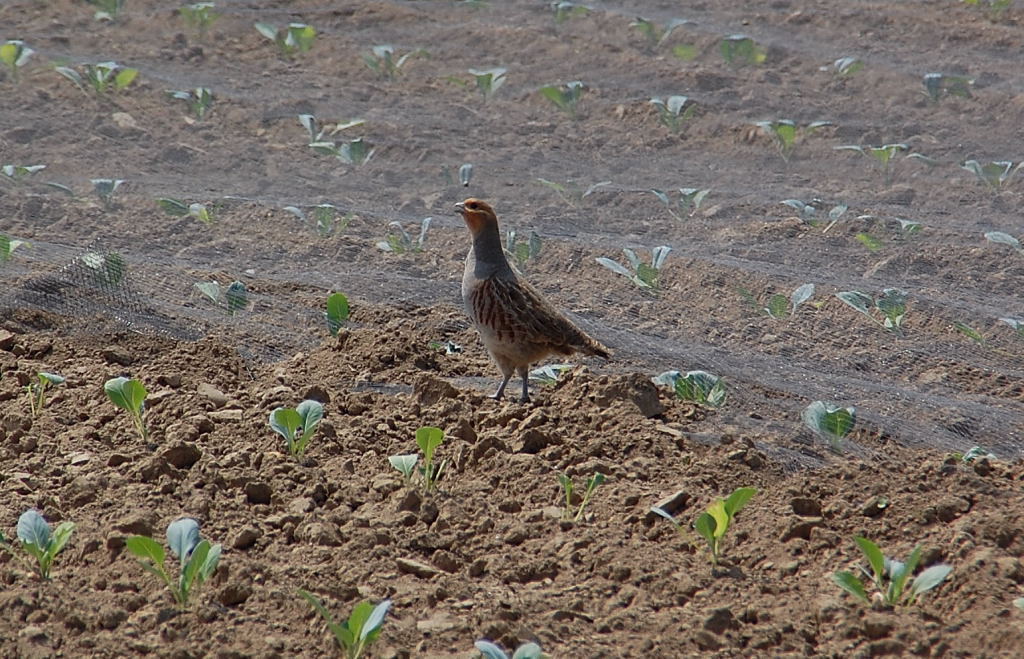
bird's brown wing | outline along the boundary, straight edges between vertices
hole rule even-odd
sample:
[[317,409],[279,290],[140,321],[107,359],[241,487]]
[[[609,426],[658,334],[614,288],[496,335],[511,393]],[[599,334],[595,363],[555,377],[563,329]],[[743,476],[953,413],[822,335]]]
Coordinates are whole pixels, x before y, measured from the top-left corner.
[[610,357],[610,353],[606,347],[589,336],[547,302],[542,295],[526,282],[518,279],[493,277],[483,283],[494,297],[495,307],[502,309],[502,324],[517,340],[549,347],[555,353],[567,355],[577,351],[606,358]]

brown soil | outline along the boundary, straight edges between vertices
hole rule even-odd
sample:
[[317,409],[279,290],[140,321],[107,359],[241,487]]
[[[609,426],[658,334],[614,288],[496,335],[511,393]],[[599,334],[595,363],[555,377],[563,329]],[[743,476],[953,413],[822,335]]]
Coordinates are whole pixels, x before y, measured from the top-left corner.
[[[1024,616],[1011,602],[1024,593],[1023,341],[999,318],[1022,317],[1023,262],[1012,248],[984,240],[986,230],[1022,237],[1020,180],[993,194],[957,163],[1015,159],[1024,112],[1020,9],[997,22],[958,2],[596,2],[592,13],[555,25],[546,2],[497,2],[222,3],[223,16],[204,39],[185,30],[170,4],[132,0],[114,24],[95,22],[85,2],[22,0],[0,7],[0,25],[38,51],[19,82],[0,78],[0,164],[48,165],[21,185],[0,184],[1,233],[32,242],[0,268],[0,530],[8,536],[27,507],[78,526],[47,583],[0,553],[0,656],[317,657],[332,652],[331,635],[296,591],[308,588],[340,617],[362,598],[395,602],[373,654],[380,657],[470,657],[474,640],[488,637],[509,647],[533,638],[555,657],[967,656],[1012,657],[1024,654]],[[471,194],[492,201],[507,228],[539,232],[545,244],[525,275],[617,353],[610,364],[586,362],[524,404],[486,399],[498,376],[456,303],[467,234],[450,205]],[[126,535],[163,533],[182,514],[199,519],[204,536],[225,546],[220,568],[188,612],[174,613],[169,594],[123,549]],[[924,564],[952,564],[952,578],[912,608],[863,607],[831,583],[831,573],[862,563],[853,536],[866,535],[897,557],[924,546]],[[703,547],[648,511],[666,497],[687,526],[710,502],[742,485],[760,490],[726,536],[723,564],[712,570]],[[386,457],[415,450],[414,433],[423,424],[444,428],[450,471],[435,494],[406,488]],[[334,137],[363,136],[378,149],[370,163],[357,168],[309,151],[298,112],[331,122],[360,117],[367,123]],[[304,460],[290,458],[265,422],[272,408],[323,400],[327,415]],[[700,368],[726,376],[731,399],[720,411],[680,402],[649,381],[659,371]],[[95,100],[52,71],[49,65],[109,60],[139,68],[139,80],[111,98]],[[831,295],[842,290],[878,291],[891,285],[908,291],[910,303],[902,334],[879,329]],[[800,426],[800,410],[816,398],[858,406],[858,426],[838,455]],[[644,294],[593,260],[672,245],[658,294]],[[129,274],[112,297],[67,284],[77,258],[100,247],[124,255]],[[105,398],[101,384],[118,374],[139,377],[149,389],[146,442]],[[251,26],[306,21],[321,33],[312,51],[287,62]],[[583,480],[596,471],[609,475],[579,524],[560,520],[558,472]],[[752,122],[784,118],[835,124],[803,139],[785,162]],[[194,281],[245,282],[254,304],[231,318],[190,293]],[[898,157],[890,181],[840,145],[903,142],[939,164]],[[428,50],[393,81],[378,79],[360,56],[382,43]],[[411,228],[427,215],[434,218],[424,252],[385,255],[374,247],[395,220]],[[353,214],[347,227],[325,238],[281,208],[324,202]],[[677,136],[659,124],[649,97],[688,94],[699,111]],[[721,36],[743,31],[767,48],[762,66],[729,66],[718,52]],[[674,219],[648,189],[711,188],[711,195],[693,217]],[[536,92],[543,85],[577,79],[588,85],[576,119],[561,114]],[[508,82],[488,102],[448,78],[490,66],[508,67]],[[779,201],[793,198],[851,207],[834,227],[804,223]],[[354,316],[336,340],[325,333],[319,309],[329,289],[349,293]],[[920,76],[935,71],[974,78],[972,96],[928,100]],[[203,85],[216,94],[211,114],[197,123],[163,92]],[[756,307],[807,282],[817,294],[792,317],[773,320]],[[217,205],[213,226],[159,212],[157,196]],[[639,12],[663,24],[675,17],[693,20],[653,48],[628,23]],[[67,377],[35,419],[23,389],[41,370]],[[89,178],[126,178],[111,210],[92,197]],[[838,78],[830,63],[847,54],[865,60],[862,72]],[[537,184],[538,177],[580,189],[611,180],[584,199]],[[967,464],[949,456],[976,444],[999,456]],[[476,166],[468,190],[444,178],[466,161]],[[979,345],[953,327],[964,321],[985,335]],[[902,234],[895,217],[921,222],[921,233]],[[670,54],[678,43],[697,46],[690,62]],[[465,347],[450,356],[430,345],[448,339]],[[883,242],[876,252],[857,242],[863,232]],[[73,198],[42,185],[47,180],[73,187]]]

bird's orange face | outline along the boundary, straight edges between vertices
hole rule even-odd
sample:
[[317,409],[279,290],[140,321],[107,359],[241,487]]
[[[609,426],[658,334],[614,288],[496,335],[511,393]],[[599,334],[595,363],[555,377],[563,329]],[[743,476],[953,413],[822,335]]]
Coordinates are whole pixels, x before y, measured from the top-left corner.
[[497,223],[495,212],[490,205],[483,201],[474,198],[470,198],[462,202],[455,204],[455,208],[462,214],[464,220],[472,233],[475,235],[481,231],[487,225]]

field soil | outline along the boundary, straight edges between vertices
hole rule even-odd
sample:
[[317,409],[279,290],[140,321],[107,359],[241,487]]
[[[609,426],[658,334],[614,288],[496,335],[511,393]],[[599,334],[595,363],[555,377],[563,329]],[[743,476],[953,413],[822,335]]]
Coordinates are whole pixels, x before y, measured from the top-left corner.
[[[36,51],[17,75],[0,73],[0,165],[47,166],[36,173],[0,177],[0,234],[26,242],[0,263],[0,528],[8,539],[25,509],[77,525],[48,582],[35,577],[20,550],[0,553],[0,657],[323,657],[336,652],[331,634],[298,590],[313,592],[339,620],[360,600],[393,602],[371,657],[474,657],[473,641],[486,638],[510,648],[534,639],[551,657],[1024,657],[1024,564],[1024,329],[1024,260],[1007,236],[1024,240],[1024,178],[989,186],[959,165],[1021,160],[1024,117],[1024,8],[1003,14],[951,1],[598,2],[560,22],[546,1],[217,2],[218,20],[204,33],[185,26],[172,3],[130,0],[115,21],[94,20],[95,6],[75,0],[11,1],[0,6],[1,38],[22,40]],[[614,353],[611,361],[577,360],[554,382],[533,381],[531,403],[488,399],[500,378],[461,309],[458,289],[469,235],[451,205],[471,195],[488,200],[521,241],[536,231],[541,251],[518,265],[525,276]],[[224,546],[219,568],[184,611],[125,548],[125,538],[142,533],[162,541],[167,524],[186,515],[200,522],[203,537]],[[896,559],[922,547],[922,566],[950,564],[951,577],[912,606],[864,605],[834,584],[833,572],[866,566],[853,537],[868,536]],[[387,457],[416,452],[415,433],[422,425],[443,428],[446,472],[435,492],[404,482]],[[293,458],[266,421],[272,410],[308,399],[322,401],[326,414],[304,457]],[[717,567],[691,524],[714,500],[746,485],[758,491],[726,534]],[[681,400],[651,379],[666,370],[699,370],[723,376],[729,399],[717,410]],[[106,61],[139,69],[126,89],[99,94],[80,89],[53,69]],[[800,412],[815,399],[856,408],[856,424],[845,440],[830,442],[804,428]],[[148,388],[144,439],[104,395],[103,382],[118,375],[139,378]],[[652,290],[596,263],[632,248],[644,261],[661,244],[672,248]],[[859,313],[833,294],[857,290],[876,298],[891,287],[908,296],[901,328]],[[359,165],[314,151],[299,114],[314,115],[333,143],[362,138],[376,150]],[[252,26],[311,24],[318,34],[311,51],[286,57]],[[558,474],[583,482],[597,471],[607,476],[578,521],[565,519]],[[677,132],[662,124],[651,98],[686,94],[695,105]],[[247,300],[235,313],[199,294],[194,283],[245,284]],[[382,43],[409,57],[392,79],[372,71],[363,58]],[[539,90],[579,79],[585,87],[575,113],[561,112]],[[348,294],[352,317],[331,337],[321,311],[331,290]],[[763,62],[725,61],[721,39],[741,32],[753,39]],[[166,92],[212,89],[213,105],[201,120]],[[26,391],[41,371],[64,376],[35,415]],[[800,127],[793,147],[782,149],[755,122],[786,119]],[[385,252],[377,244],[406,231],[415,243],[423,218],[432,217],[422,248]],[[207,205],[213,222],[165,213],[157,198]],[[485,99],[469,69],[507,68],[507,81]],[[873,158],[836,146],[903,144],[885,170]],[[679,206],[680,187],[710,190],[698,209]],[[94,194],[94,179],[125,180],[105,204]],[[314,206],[328,202],[343,221],[317,228]],[[654,40],[630,24],[641,14],[659,26]],[[794,310],[789,295],[808,282],[814,296]],[[657,504],[676,515],[683,532],[649,511]],[[864,67],[844,76],[833,63],[855,57]],[[929,72],[945,76],[932,97],[922,81]],[[474,165],[468,186],[458,182],[463,163]]]

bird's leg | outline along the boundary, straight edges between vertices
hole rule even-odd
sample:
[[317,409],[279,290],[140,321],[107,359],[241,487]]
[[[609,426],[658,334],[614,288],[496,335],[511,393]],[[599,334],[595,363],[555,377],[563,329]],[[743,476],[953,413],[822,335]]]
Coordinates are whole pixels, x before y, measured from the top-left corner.
[[519,373],[522,379],[522,392],[520,400],[521,403],[525,403],[529,402],[528,385],[528,379],[529,365],[519,367]]
[[503,374],[503,379],[496,392],[489,397],[495,400],[499,400],[502,398],[504,391],[514,372],[514,368],[507,373]]

